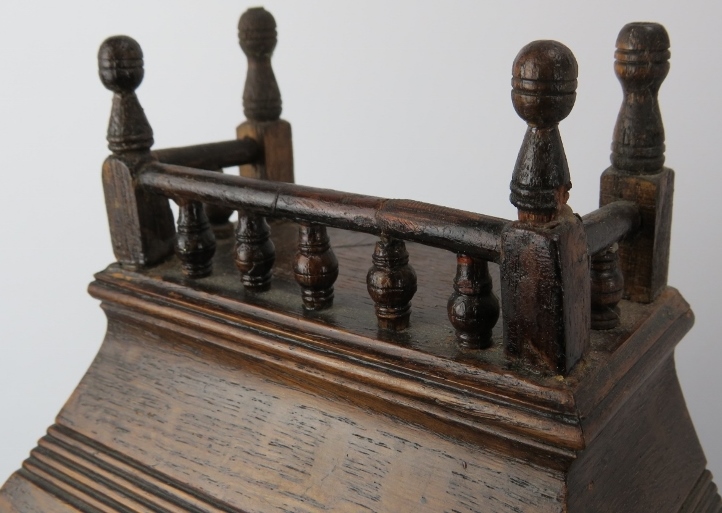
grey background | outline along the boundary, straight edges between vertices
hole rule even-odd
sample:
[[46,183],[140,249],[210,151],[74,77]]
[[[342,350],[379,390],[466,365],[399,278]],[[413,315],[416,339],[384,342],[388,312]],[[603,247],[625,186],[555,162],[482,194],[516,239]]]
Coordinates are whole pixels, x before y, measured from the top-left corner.
[[[678,370],[689,408],[713,472],[722,479],[721,402],[722,390],[719,299],[722,276],[719,264],[721,212],[718,199],[722,184],[718,161],[721,69],[715,56],[722,47],[721,2],[613,1],[602,4],[583,2],[373,1],[267,1],[264,5],[276,15],[280,40],[274,62],[284,101],[284,118],[292,122],[298,183],[389,197],[404,197],[510,218],[516,214],[508,201],[508,182],[525,127],[508,100],[511,63],[520,48],[533,39],[557,39],[568,45],[577,55],[580,70],[577,106],[561,127],[574,185],[569,203],[581,214],[596,208],[599,174],[607,167],[611,132],[622,95],[611,68],[616,33],[628,21],[655,20],[667,26],[672,42],[672,70],[660,93],[667,134],[667,165],[677,171],[670,283],[680,289],[696,311],[697,324],[677,349]],[[137,92],[155,131],[157,148],[233,138],[235,126],[243,119],[240,98],[246,65],[236,41],[236,19],[250,4],[230,2],[155,1],[5,1],[0,4],[1,75],[0,82],[1,181],[0,227],[0,483],[19,466],[79,381],[99,347],[105,328],[104,316],[85,290],[94,273],[112,261],[99,169],[107,151],[104,138],[111,97],[96,78],[96,50],[105,37],[123,32],[138,39],[146,55],[146,79]]]

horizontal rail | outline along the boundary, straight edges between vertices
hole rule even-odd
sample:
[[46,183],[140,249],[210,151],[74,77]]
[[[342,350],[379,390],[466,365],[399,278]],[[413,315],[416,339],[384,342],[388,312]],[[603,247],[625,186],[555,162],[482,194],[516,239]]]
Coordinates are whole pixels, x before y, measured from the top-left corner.
[[588,251],[591,256],[610,246],[621,239],[626,235],[638,229],[641,223],[641,219],[638,204],[628,201],[616,201],[606,205],[587,215],[582,218],[583,224],[586,230]]
[[279,182],[253,179],[155,162],[151,162],[144,167],[138,179],[140,185],[151,191],[176,199],[198,201],[238,210],[249,209],[265,216],[300,220],[348,230],[364,232],[378,235],[383,234],[480,258],[484,260],[498,262],[500,257],[500,240],[502,230],[510,221],[494,217],[408,200],[387,199]]
[[255,162],[259,154],[259,146],[255,140],[247,137],[239,140],[233,140],[182,147],[155,150],[151,153],[162,163],[213,170]]

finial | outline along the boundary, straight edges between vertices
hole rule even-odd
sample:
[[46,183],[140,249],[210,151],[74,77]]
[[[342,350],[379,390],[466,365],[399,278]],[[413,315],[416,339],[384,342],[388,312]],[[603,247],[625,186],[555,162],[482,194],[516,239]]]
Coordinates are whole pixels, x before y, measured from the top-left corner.
[[132,151],[148,151],[154,142],[152,130],[134,91],[142,82],[144,74],[142,49],[135,40],[127,36],[114,36],[105,40],[100,47],[98,55],[99,76],[104,86],[115,93],[107,135],[110,150],[117,154]]
[[575,102],[578,70],[576,59],[570,49],[557,41],[542,40],[530,43],[521,49],[514,62],[512,72],[512,103],[518,115],[527,122],[528,128],[517,159],[512,179],[510,201],[519,209],[519,220],[535,223],[544,223],[554,219],[567,200],[571,182],[566,158],[558,129],[558,123],[569,115]]
[[248,9],[241,17],[238,26],[238,32],[240,45],[248,60],[248,71],[243,95],[244,113],[249,120],[258,121],[272,121],[280,118],[281,110],[281,98],[278,86],[271,64],[271,57],[277,43],[276,23],[273,15],[261,7]]
[[617,39],[615,57],[615,72],[623,88],[624,98],[618,117],[613,136],[611,162],[616,169],[637,174],[655,173],[661,170],[665,161],[664,129],[657,97],[658,91],[669,70],[670,42],[665,28],[661,24],[636,22],[625,25],[620,32]]

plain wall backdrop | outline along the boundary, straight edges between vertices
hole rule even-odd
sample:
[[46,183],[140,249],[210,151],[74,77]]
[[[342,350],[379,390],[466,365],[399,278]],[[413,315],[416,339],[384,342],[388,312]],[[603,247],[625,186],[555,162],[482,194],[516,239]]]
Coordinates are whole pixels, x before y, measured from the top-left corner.
[[[680,289],[696,313],[697,323],[675,354],[689,410],[718,483],[722,478],[722,345],[720,237],[722,176],[719,159],[722,69],[714,57],[722,46],[722,2],[626,1],[603,2],[551,1],[480,2],[476,1],[267,1],[265,5],[277,19],[279,38],[274,64],[284,101],[283,117],[293,124],[297,183],[388,197],[414,199],[514,219],[515,211],[508,201],[509,180],[525,128],[510,104],[510,68],[518,49],[534,39],[557,39],[573,49],[579,63],[579,84],[576,108],[560,126],[573,180],[570,205],[582,215],[597,207],[599,175],[608,165],[612,130],[621,100],[621,90],[612,70],[614,43],[619,30],[627,21],[659,21],[667,27],[672,43],[672,68],[659,96],[667,133],[667,165],[677,172],[669,282]],[[241,95],[246,65],[235,36],[238,17],[250,4],[234,1],[3,1],[0,5],[0,163],[0,227],[0,483],[18,468],[82,377],[102,341],[106,322],[97,302],[85,293],[93,273],[113,262],[99,170],[108,151],[104,137],[112,98],[97,79],[96,49],[107,36],[126,33],[139,41],[145,53],[146,75],[137,93],[155,132],[156,148],[230,139],[242,118]]]

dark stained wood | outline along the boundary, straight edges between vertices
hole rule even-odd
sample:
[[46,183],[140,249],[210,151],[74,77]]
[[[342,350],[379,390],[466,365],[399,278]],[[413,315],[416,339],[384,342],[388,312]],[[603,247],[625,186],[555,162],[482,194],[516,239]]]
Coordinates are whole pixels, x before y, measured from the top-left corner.
[[113,153],[103,164],[102,178],[112,244],[116,259],[126,266],[135,267],[153,265],[166,259],[172,254],[175,230],[172,214],[167,199],[148,193],[137,185],[137,176],[143,163],[151,158],[149,151],[153,143],[152,130],[134,91],[141,83],[144,75],[142,50],[136,41],[126,36],[117,36],[106,39],[101,46],[98,55],[99,75],[104,86],[114,92],[113,101],[107,135],[108,147]]
[[622,86],[624,97],[614,130],[611,159],[613,168],[633,174],[655,174],[662,170],[664,162],[665,138],[661,114],[657,97],[659,88],[669,72],[670,42],[666,31],[662,25],[655,23],[630,23],[623,27],[617,38],[615,57],[615,72]]
[[132,38],[125,36],[114,36],[105,40],[100,47],[98,54],[99,75],[103,85],[114,93],[112,109],[107,132],[108,147],[115,154],[134,152],[147,153],[153,143],[153,132],[135,93],[144,76],[143,55],[140,45]]
[[471,255],[489,261],[499,261],[501,232],[511,222],[503,219],[415,201],[389,199],[292,184],[227,175],[209,171],[149,162],[137,182],[150,192],[166,195],[177,200],[183,199],[211,203],[233,209],[252,209],[261,215],[292,219],[302,219],[324,225],[379,235],[383,233],[398,238],[421,243]]
[[544,225],[515,223],[502,234],[501,288],[504,335],[504,344],[509,355],[520,360],[520,364],[555,373],[567,374],[582,357],[589,343],[591,296],[589,281],[590,265],[582,223],[573,216]]
[[271,57],[277,43],[276,22],[270,13],[260,7],[248,9],[239,19],[238,32],[240,45],[248,60],[247,74],[243,95],[244,114],[248,120],[237,127],[237,139],[251,138],[260,144],[262,151],[259,159],[252,164],[241,165],[240,172],[241,176],[293,183],[294,179],[291,125],[286,121],[280,119],[282,108],[280,91],[271,64]]
[[[252,163],[259,158],[260,150],[257,142],[249,137],[243,139],[157,150],[150,152],[159,162],[218,171],[222,173],[222,168]],[[205,210],[216,238],[227,238],[233,236],[234,228],[229,219],[234,210],[213,204],[204,204]]]
[[275,261],[275,247],[270,238],[270,229],[264,217],[251,213],[239,211],[236,233],[235,262],[241,274],[241,281],[247,290],[264,291],[269,289],[271,285],[272,268]]
[[632,235],[638,230],[641,222],[639,208],[636,203],[628,201],[614,201],[582,217],[582,220],[586,234],[589,253],[593,255],[607,248],[627,236]]
[[238,24],[238,33],[240,46],[248,59],[248,68],[243,95],[244,113],[249,120],[260,121],[273,121],[278,120],[282,112],[280,91],[271,64],[271,57],[277,43],[276,23],[273,15],[261,7],[248,9],[241,17]]
[[[111,320],[108,337],[96,362],[28,464],[33,478],[48,487],[44,464],[56,469],[63,496],[116,502],[136,511],[140,504],[185,510],[247,511],[251,504],[261,511],[275,511],[292,504],[310,511],[359,511],[359,503],[376,511],[402,511],[410,504],[419,512],[475,504],[478,511],[493,503],[492,511],[560,511],[568,499],[565,476],[586,444],[605,436],[606,427],[640,389],[625,384],[631,379],[644,381],[650,372],[629,372],[652,356],[652,370],[665,360],[691,323],[688,307],[673,290],[652,305],[627,308],[621,331],[595,332],[588,356],[590,364],[576,367],[565,380],[505,367],[503,353],[494,350],[466,352],[457,347],[445,318],[444,300],[455,265],[453,254],[409,243],[410,258],[419,262],[447,261],[441,270],[428,264],[421,271],[409,346],[376,338],[373,305],[364,293],[364,275],[374,237],[332,230],[344,271],[333,309],[307,315],[299,305],[289,257],[295,250],[287,235],[297,229],[292,223],[273,224],[274,241],[278,243],[279,266],[273,288],[265,294],[245,294],[237,280],[229,241],[220,241],[212,277],[188,283],[173,260],[140,274],[114,266],[99,275],[92,288]],[[442,326],[447,326],[447,353],[429,353]],[[78,490],[78,482],[92,487],[91,496]],[[604,391],[618,383],[624,389],[615,395]],[[578,419],[598,419],[582,430]],[[609,395],[618,398],[614,409],[603,399]],[[675,512],[655,502],[649,509]],[[414,347],[425,336],[432,346]],[[652,470],[636,466],[641,476]],[[392,336],[402,342],[405,331]],[[380,470],[389,480],[378,480]]]
[[[96,359],[47,434],[0,491],[0,512],[107,512],[404,511],[720,513],[722,506],[685,406],[674,368],[673,349],[693,324],[694,316],[681,295],[660,280],[671,200],[671,171],[662,168],[664,137],[655,97],[668,59],[666,32],[655,24],[628,24],[618,40],[617,70],[626,90],[610,169],[602,176],[602,208],[581,219],[567,205],[570,177],[557,125],[574,106],[577,64],[568,48],[549,40],[526,45],[514,63],[512,100],[529,127],[513,174],[511,199],[520,212],[516,222],[405,200],[392,200],[280,183],[293,180],[290,125],[279,119],[282,103],[269,61],[276,43],[275,19],[260,7],[242,16],[238,34],[250,65],[243,100],[248,121],[237,130],[252,139],[150,152],[152,132],[134,92],[143,77],[142,54],[136,42],[122,35],[105,41],[99,55],[101,80],[115,95],[108,137],[112,152],[103,172],[113,242],[119,261],[98,274],[89,289],[108,317],[108,332]],[[619,239],[634,255],[621,258],[636,276],[625,301],[614,246]],[[175,231],[165,195],[180,203],[176,257],[169,251]],[[229,232],[229,209],[240,210],[235,238],[214,238],[213,233]],[[241,171],[252,178],[223,175],[217,171],[245,160],[252,164]]]
[[178,226],[175,247],[175,251],[180,261],[183,273],[190,278],[201,278],[210,275],[212,271],[212,260],[216,247],[216,241],[202,203],[189,201],[179,202]]
[[698,511],[709,513],[718,513],[722,512],[722,499],[717,492],[717,488],[715,484],[712,480],[712,474],[706,469],[697,482],[693,490],[678,513],[686,513]]
[[338,261],[333,250],[330,245],[330,240],[325,226],[311,223],[300,223],[298,234],[298,248],[293,263],[293,270],[296,281],[301,287],[303,306],[308,310],[321,310],[331,306],[334,298],[334,285],[339,273]]
[[250,163],[256,160],[259,155],[258,143],[250,138],[180,147],[155,150],[151,153],[159,162],[203,169],[217,169]]
[[651,302],[666,288],[668,271],[674,185],[674,172],[666,167],[660,173],[649,175],[631,175],[610,167],[602,174],[601,181],[600,203],[604,205],[620,199],[634,201],[639,205],[641,217],[641,226],[636,236],[620,241],[620,266],[625,277],[625,297],[637,302]]
[[556,218],[560,209],[567,203],[571,181],[566,157],[559,132],[558,123],[567,117],[573,108],[576,96],[577,76],[577,62],[572,52],[560,42],[544,40],[532,42],[521,49],[514,61],[512,71],[512,102],[517,114],[529,124],[512,175],[510,200],[518,210],[519,220],[538,224],[548,222]]
[[409,257],[404,241],[383,235],[376,244],[372,257],[373,264],[368,271],[366,278],[368,292],[374,302],[379,329],[402,331],[408,327],[411,313],[411,306],[410,302],[417,290],[417,279],[415,271],[409,263]]
[[686,409],[672,359],[668,357],[645,381],[633,396],[571,466],[568,479],[569,494],[568,511],[583,511],[587,513],[606,513],[612,511],[657,511],[649,505],[657,505],[667,511],[678,512],[705,468],[705,458]]
[[572,111],[576,96],[577,62],[571,51],[561,43],[546,40],[532,42],[524,47],[515,58],[512,70],[512,102],[517,113],[529,124],[512,176],[510,201],[517,207],[519,220],[506,228],[502,234],[502,251],[501,266],[504,342],[508,354],[526,365],[562,374],[567,374],[583,355],[588,345],[590,324],[589,259],[584,227],[567,204],[572,181],[557,124]]
[[453,284],[454,291],[448,300],[447,309],[449,319],[455,330],[459,343],[470,348],[481,349],[487,349],[492,343],[492,331],[499,317],[500,308],[498,299],[493,290],[493,285],[487,262],[462,254],[457,254],[457,269]]
[[591,263],[591,328],[596,330],[613,328],[619,325],[620,317],[618,303],[623,298],[624,280],[618,265],[618,244],[615,244],[607,249],[592,256]]
[[635,301],[646,302],[653,301],[666,288],[668,267],[674,182],[674,171],[664,167],[664,131],[657,96],[660,87],[669,70],[669,39],[664,28],[656,23],[631,23],[623,28],[617,40],[615,71],[622,85],[624,97],[615,128],[611,156],[612,166],[603,173],[601,180],[600,204],[604,205],[620,199],[637,202],[641,213],[641,227],[639,235],[620,242],[620,263],[625,279],[625,296]]
[[[260,151],[257,142],[250,138],[182,147],[156,150],[151,153],[159,162],[206,169],[222,172],[222,168],[250,163],[258,159]],[[233,235],[234,228],[228,220],[234,211],[231,209],[212,204],[205,204],[205,209],[216,238],[227,238]]]

